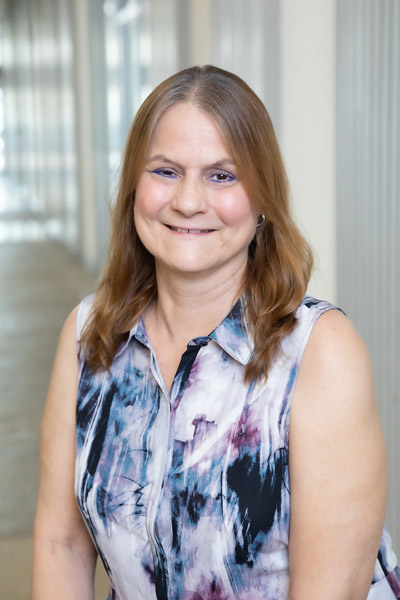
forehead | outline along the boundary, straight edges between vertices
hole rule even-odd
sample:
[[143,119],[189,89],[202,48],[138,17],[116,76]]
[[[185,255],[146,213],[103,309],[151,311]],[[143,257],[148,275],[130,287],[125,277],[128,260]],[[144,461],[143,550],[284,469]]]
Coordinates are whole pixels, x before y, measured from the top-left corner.
[[160,144],[176,145],[177,144],[204,144],[219,147],[229,154],[228,147],[219,127],[210,115],[190,102],[180,102],[168,108],[159,118],[153,130],[150,140],[150,148]]

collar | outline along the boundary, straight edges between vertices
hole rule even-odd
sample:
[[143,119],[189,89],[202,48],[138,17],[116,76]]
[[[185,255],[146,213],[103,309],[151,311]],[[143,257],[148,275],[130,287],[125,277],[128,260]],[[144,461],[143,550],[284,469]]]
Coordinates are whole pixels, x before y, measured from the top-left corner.
[[139,320],[134,324],[129,333],[129,335],[126,341],[122,343],[117,352],[115,358],[119,357],[127,348],[131,341],[132,337],[136,337],[139,341],[145,345],[150,345],[144,328],[144,324],[142,314]]
[[240,298],[230,312],[209,336],[212,339],[228,354],[243,365],[246,365],[249,361],[254,348],[253,341],[247,328],[247,324],[243,316],[243,303]]
[[[243,365],[247,365],[253,352],[254,346],[252,338],[248,330],[246,321],[243,317],[243,303],[240,298],[228,314],[218,326],[207,336],[191,340],[196,344],[196,340],[201,340],[212,339],[229,355]],[[128,346],[133,337],[148,348],[150,344],[144,325],[143,314],[139,319],[132,328],[129,333],[128,339],[122,344],[117,353],[116,357],[122,354]]]

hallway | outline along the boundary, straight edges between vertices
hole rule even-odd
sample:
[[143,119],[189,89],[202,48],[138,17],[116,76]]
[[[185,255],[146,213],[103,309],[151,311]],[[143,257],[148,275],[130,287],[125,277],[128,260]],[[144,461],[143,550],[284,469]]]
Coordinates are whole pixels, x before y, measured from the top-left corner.
[[[1,485],[0,506],[0,597],[15,600],[27,600],[29,592],[32,548],[31,539],[39,476],[39,445],[40,425],[49,377],[59,334],[63,321],[80,299],[95,289],[95,281],[59,243],[45,240],[39,224],[23,216],[20,203],[17,213],[18,191],[9,181],[2,179],[0,185],[0,314],[0,474]],[[105,586],[100,574],[97,598],[106,598]],[[7,237],[15,240],[19,235],[20,241],[4,241]],[[11,219],[10,206],[13,212]]]

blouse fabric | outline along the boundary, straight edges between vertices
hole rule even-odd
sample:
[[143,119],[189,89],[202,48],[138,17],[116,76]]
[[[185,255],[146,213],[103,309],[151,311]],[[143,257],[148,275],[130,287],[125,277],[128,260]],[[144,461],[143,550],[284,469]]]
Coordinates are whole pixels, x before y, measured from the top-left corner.
[[[109,600],[288,600],[288,552],[290,497],[288,466],[289,415],[292,396],[302,356],[313,326],[321,314],[334,307],[328,303],[305,297],[298,309],[296,327],[283,341],[282,350],[271,365],[267,382],[243,383],[243,374],[253,350],[252,340],[242,319],[242,302],[238,302],[215,330],[208,335],[191,340],[182,357],[169,394],[166,388],[141,318],[131,331],[128,339],[119,350],[109,372],[91,373],[79,349],[80,370],[77,403],[77,445],[75,491],[79,507],[111,581]],[[400,575],[388,533],[385,529],[368,600],[392,600],[400,597]],[[77,336],[79,340],[93,301],[92,295],[82,301],[78,312]]]

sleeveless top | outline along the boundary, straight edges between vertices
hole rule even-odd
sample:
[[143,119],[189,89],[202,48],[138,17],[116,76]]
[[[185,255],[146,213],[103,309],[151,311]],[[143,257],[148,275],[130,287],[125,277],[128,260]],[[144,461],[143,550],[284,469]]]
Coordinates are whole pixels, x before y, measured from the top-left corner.
[[[111,582],[109,600],[288,600],[288,552],[290,497],[288,466],[289,411],[300,362],[313,326],[321,314],[334,307],[328,303],[305,297],[298,309],[296,327],[283,341],[282,350],[271,365],[267,382],[243,383],[243,374],[254,347],[242,317],[241,300],[210,335],[192,339],[182,357],[169,394],[166,389],[141,318],[133,328],[126,342],[121,346],[109,371],[92,374],[78,349],[80,372],[77,402],[77,441],[75,491],[79,507]],[[368,600],[400,599],[400,573],[388,534],[385,528]],[[83,300],[79,308],[77,328],[78,342],[93,301],[92,296]]]

